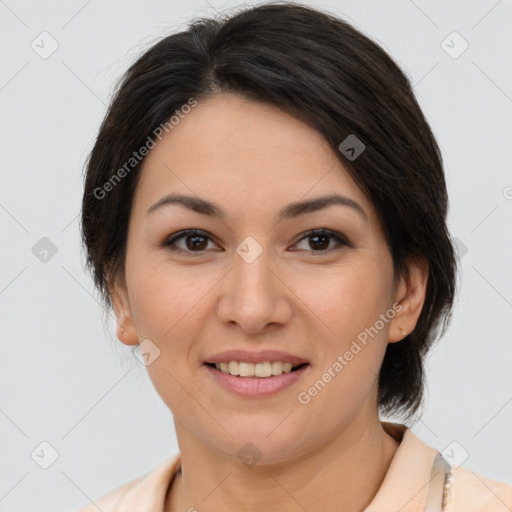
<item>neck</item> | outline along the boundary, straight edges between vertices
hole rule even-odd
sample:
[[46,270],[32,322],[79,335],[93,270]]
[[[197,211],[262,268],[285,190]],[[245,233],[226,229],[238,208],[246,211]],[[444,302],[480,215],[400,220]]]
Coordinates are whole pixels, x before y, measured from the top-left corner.
[[167,497],[165,512],[175,512],[179,510],[224,511],[228,512],[242,510],[253,512],[264,510],[270,512],[294,512],[298,510],[341,510],[347,512],[361,512],[368,506],[380,487],[398,447],[399,443],[384,431],[378,417],[370,422],[356,420],[318,449],[299,458],[277,464],[248,467],[235,458],[227,458],[205,446],[192,436],[176,421],[176,427],[181,453],[181,470],[176,476]]

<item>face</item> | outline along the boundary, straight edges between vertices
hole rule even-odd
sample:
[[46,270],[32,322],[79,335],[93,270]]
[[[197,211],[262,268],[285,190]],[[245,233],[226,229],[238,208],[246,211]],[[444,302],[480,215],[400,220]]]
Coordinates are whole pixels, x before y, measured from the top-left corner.
[[[146,368],[157,391],[172,412],[178,433],[214,451],[235,456],[248,441],[255,445],[268,462],[283,461],[312,451],[356,422],[363,424],[377,417],[377,378],[387,344],[402,339],[414,326],[422,304],[422,287],[395,279],[390,254],[376,212],[321,135],[302,122],[269,105],[227,95],[201,101],[147,154],[133,201],[129,225],[125,268],[126,288],[115,287],[112,292],[118,323],[118,338],[129,345],[148,339],[151,362]],[[333,194],[339,196],[337,202],[297,205]],[[156,204],[169,195],[190,197],[188,205],[174,200]],[[230,370],[250,377],[227,375]]]

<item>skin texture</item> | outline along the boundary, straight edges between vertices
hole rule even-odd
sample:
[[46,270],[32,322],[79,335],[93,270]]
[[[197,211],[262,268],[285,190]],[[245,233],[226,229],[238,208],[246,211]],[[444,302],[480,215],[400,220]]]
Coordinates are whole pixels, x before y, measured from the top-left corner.
[[[146,368],[158,394],[173,413],[183,468],[174,481],[165,506],[166,511],[188,510],[191,506],[201,511],[269,511],[328,510],[360,511],[369,504],[379,487],[399,444],[381,428],[377,405],[377,378],[387,343],[398,342],[414,329],[425,297],[426,266],[412,263],[408,278],[394,279],[391,256],[375,211],[321,135],[306,124],[271,106],[228,94],[201,101],[146,157],[132,206],[126,256],[126,287],[112,281],[111,290],[117,321],[117,337],[125,344],[134,345],[148,337],[159,348],[160,356]],[[202,363],[213,355],[226,349],[281,350],[305,358],[311,364],[296,383],[271,397],[242,398],[219,386]],[[372,325],[397,302],[401,309],[307,406],[298,402],[297,394],[308,389],[349,347],[358,334]],[[349,207],[335,205],[288,220],[278,220],[277,213],[289,203],[335,193],[349,197],[362,207],[365,217]],[[176,205],[168,205],[146,215],[148,208],[171,192],[206,198],[227,213],[222,221]],[[202,252],[182,238],[174,243],[186,253],[176,253],[162,244],[183,228],[202,230],[210,237],[200,240]],[[250,235],[264,250],[250,265],[236,253],[237,246]],[[349,239],[350,246],[339,244],[333,237],[318,241],[303,233],[320,227],[332,230]],[[257,465],[248,467],[236,455],[248,441],[262,453]]]

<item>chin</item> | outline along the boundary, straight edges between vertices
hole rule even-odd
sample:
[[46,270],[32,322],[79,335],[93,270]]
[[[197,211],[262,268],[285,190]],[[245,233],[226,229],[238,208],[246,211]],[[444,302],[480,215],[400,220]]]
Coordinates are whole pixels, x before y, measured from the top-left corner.
[[249,461],[248,465],[253,464],[275,464],[285,462],[299,455],[304,449],[306,443],[311,439],[311,435],[305,435],[305,430],[293,425],[285,424],[287,413],[278,417],[272,415],[266,418],[245,417],[238,422],[231,421],[225,425],[231,436],[225,432],[221,438],[206,434],[205,436],[212,447],[225,455],[239,460],[243,462]]

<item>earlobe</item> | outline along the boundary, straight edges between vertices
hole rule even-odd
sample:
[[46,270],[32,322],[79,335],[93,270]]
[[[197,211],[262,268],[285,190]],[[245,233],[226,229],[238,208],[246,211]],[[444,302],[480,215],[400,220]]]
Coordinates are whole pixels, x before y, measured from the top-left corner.
[[406,313],[404,310],[404,306],[400,303],[400,309],[391,322],[388,334],[388,343],[395,343],[400,341],[404,339],[410,332],[402,325],[404,321],[404,316]]
[[400,303],[396,314],[391,322],[389,332],[388,343],[394,343],[402,340],[414,330],[421,312],[425,299],[428,276],[428,264],[424,261],[415,260],[409,264],[409,271],[407,276],[401,280],[396,296],[396,302]]
[[129,302],[126,296],[126,291],[118,285],[109,287],[112,302],[116,318],[116,334],[118,339],[123,343],[127,345],[138,345],[138,338],[136,328],[131,313]]

